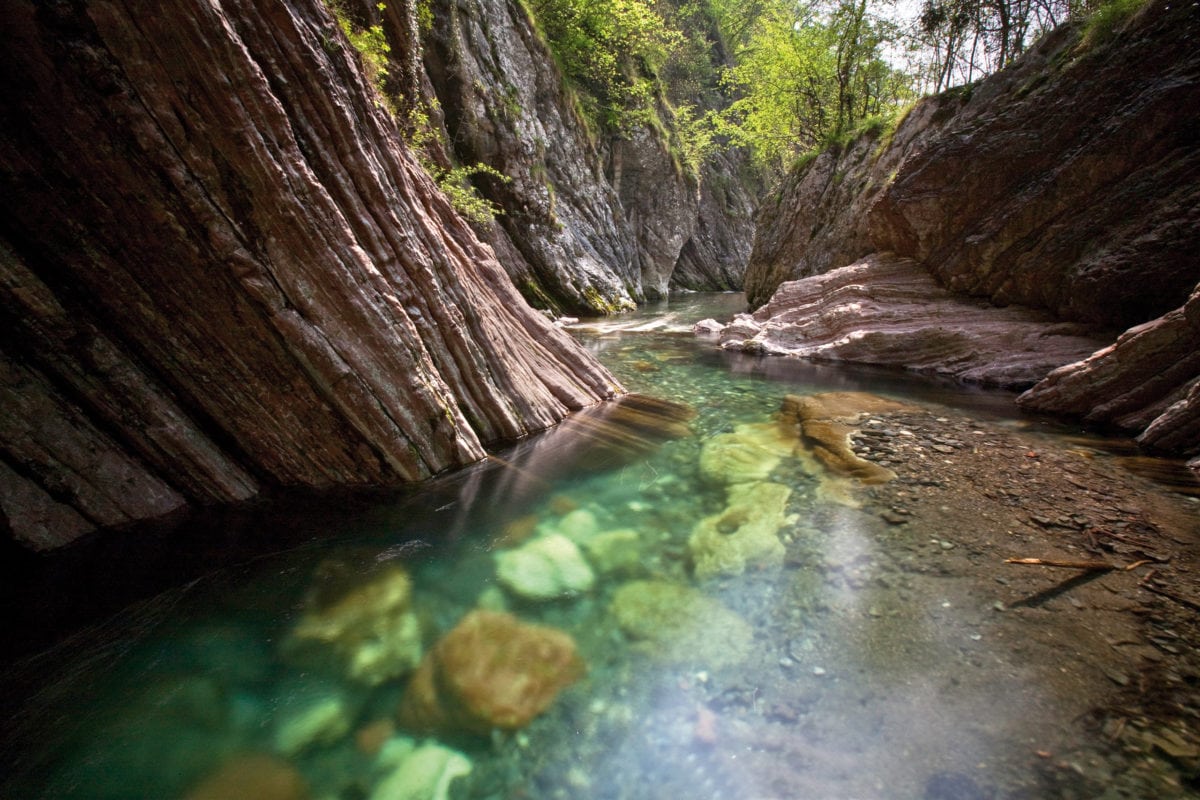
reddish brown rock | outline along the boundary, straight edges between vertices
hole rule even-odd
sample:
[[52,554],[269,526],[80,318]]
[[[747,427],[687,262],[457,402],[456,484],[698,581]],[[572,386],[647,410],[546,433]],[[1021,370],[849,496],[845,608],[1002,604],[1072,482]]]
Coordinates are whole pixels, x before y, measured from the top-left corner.
[[792,355],[811,359],[887,365],[956,377],[971,382],[1010,387],[1028,387],[1057,367],[1086,357],[1112,340],[1087,325],[1059,322],[1044,312],[1015,306],[999,308],[960,297],[942,288],[916,260],[875,254],[852,265],[781,286],[769,303],[751,316],[741,315],[718,334],[722,347],[776,355]]
[[1019,404],[1026,409],[1075,415],[1090,422],[1110,424],[1139,435],[1137,441],[1153,450],[1192,456],[1200,454],[1200,286],[1185,305],[1153,321],[1126,331],[1115,343],[1084,360],[1061,367],[1017,399]]
[[185,800],[307,800],[310,796],[306,782],[297,770],[287,762],[274,756],[259,754],[235,756],[226,762],[185,796]]
[[483,443],[539,430],[619,389],[614,381],[584,350],[523,303],[489,248],[481,244],[414,160],[362,74],[356,56],[320,0],[284,4],[182,0],[145,15],[113,1],[51,6],[20,0],[6,8],[6,46],[0,59],[0,217],[0,330],[4,331],[5,386],[30,401],[7,407],[0,495],[5,527],[33,547],[60,545],[84,530],[152,516],[182,505],[245,499],[267,486],[369,485],[415,480],[483,457]]
[[399,710],[401,727],[420,732],[459,732],[485,734],[495,728],[516,730],[547,709],[560,691],[583,675],[585,666],[568,634],[551,628],[523,623],[507,613],[479,610],[470,613],[429,651],[407,688]]

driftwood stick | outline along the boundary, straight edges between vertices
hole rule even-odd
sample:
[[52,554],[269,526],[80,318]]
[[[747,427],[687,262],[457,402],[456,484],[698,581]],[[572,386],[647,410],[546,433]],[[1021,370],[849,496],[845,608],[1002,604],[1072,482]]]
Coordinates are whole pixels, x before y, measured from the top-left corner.
[[1009,558],[1003,563],[1077,569],[1088,571],[1105,571],[1117,569],[1116,565],[1103,561],[1072,561],[1052,559],[1028,558]]

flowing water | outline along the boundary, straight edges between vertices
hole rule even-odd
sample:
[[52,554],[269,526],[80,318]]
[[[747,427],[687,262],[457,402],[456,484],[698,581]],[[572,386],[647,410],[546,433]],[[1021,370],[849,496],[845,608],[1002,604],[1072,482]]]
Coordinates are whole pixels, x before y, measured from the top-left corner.
[[[739,295],[696,295],[629,317],[574,326],[575,334],[640,397],[579,416],[558,429],[498,453],[492,461],[400,496],[312,500],[256,511],[235,537],[217,520],[159,548],[189,554],[190,570],[136,550],[108,554],[97,572],[128,571],[129,577],[95,577],[77,564],[35,598],[10,596],[9,602],[81,609],[69,598],[88,594],[104,618],[39,657],[25,657],[8,682],[32,693],[7,726],[3,798],[315,797],[334,798],[929,798],[1096,796],[1044,776],[1030,763],[1070,749],[1079,787],[1114,773],[1078,723],[1090,697],[1091,665],[1067,642],[1053,642],[1061,659],[1039,664],[985,585],[926,565],[946,553],[977,561],[951,530],[887,524],[866,511],[812,459],[778,449],[762,464],[728,463],[755,473],[744,496],[705,445],[743,435],[766,437],[786,395],[859,390],[900,398],[967,419],[963,428],[1031,429],[1011,415],[1012,397],[890,372],[839,368],[722,353],[689,334],[692,321],[742,310]],[[569,633],[586,668],[534,721],[514,732],[411,734],[395,723],[416,658],[478,606]],[[547,539],[566,540],[573,560],[548,600],[497,575],[503,555]],[[707,524],[717,535],[767,530],[767,550],[709,570],[691,540]],[[358,592],[360,600],[359,632],[313,633],[313,616]],[[165,586],[110,615],[105,604],[122,605],[139,568],[159,574]],[[224,783],[193,789],[222,764],[232,764]],[[223,562],[207,575],[196,564],[227,545]],[[277,543],[253,558],[245,539]],[[355,640],[352,654],[334,636]],[[311,641],[295,644],[307,623]]]

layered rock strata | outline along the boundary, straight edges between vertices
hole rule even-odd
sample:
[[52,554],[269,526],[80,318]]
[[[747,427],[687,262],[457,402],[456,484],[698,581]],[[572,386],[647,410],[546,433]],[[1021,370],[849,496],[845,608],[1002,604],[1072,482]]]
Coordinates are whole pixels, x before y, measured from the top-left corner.
[[299,0],[285,5],[185,0],[143,15],[115,1],[69,6],[17,2],[8,7],[8,45],[0,62],[0,104],[7,123],[0,135],[0,325],[5,332],[0,387],[5,399],[0,457],[0,504],[11,535],[35,547],[55,547],[90,529],[161,514],[185,504],[245,499],[267,486],[365,485],[414,480],[483,457],[483,442],[528,434],[619,390],[613,378],[567,336],[525,306],[489,247],[482,245],[404,148],[392,119],[379,106],[340,30],[318,0]]
[[1016,306],[1002,308],[964,298],[943,288],[917,261],[888,254],[874,254],[851,265],[781,286],[769,303],[751,315],[739,315],[728,325],[715,330],[722,348],[774,355],[788,355],[820,360],[878,364],[955,377],[970,382],[1013,388],[1028,388],[1058,366],[1085,358],[1109,341],[1094,326],[1058,321],[1045,312]]
[[[1200,373],[1189,307],[1200,273],[1193,255],[1200,243],[1200,157],[1192,109],[1200,106],[1200,53],[1194,45],[1200,22],[1192,10],[1160,0],[1148,4],[1106,41],[1090,41],[1081,25],[1062,26],[1006,70],[977,83],[919,103],[890,135],[873,133],[815,158],[788,178],[779,195],[765,202],[745,284],[754,306],[774,300],[755,317],[738,319],[721,337],[769,352],[897,365],[1010,386],[1027,385],[1062,367],[1021,401],[1026,408],[1073,414],[1139,434],[1143,444],[1163,452],[1194,455],[1200,451],[1200,408],[1192,393]],[[824,281],[810,277],[854,263],[872,253],[885,254],[855,265],[864,275],[831,274]],[[900,278],[894,256],[914,259]],[[974,308],[971,297],[1004,310]],[[1116,331],[1130,330],[1110,349]]]
[[[629,309],[637,302],[663,298],[672,287],[700,290],[739,289],[752,242],[758,183],[739,152],[712,157],[694,177],[669,150],[661,131],[645,124],[619,135],[597,134],[580,115],[577,104],[524,6],[516,0],[435,0],[431,4],[433,25],[422,41],[426,90],[440,107],[451,159],[462,164],[484,163],[507,176],[504,181],[481,175],[474,186],[504,212],[492,223],[478,226],[521,292],[534,304],[560,312],[594,315]],[[390,39],[403,39],[402,15],[384,14]]]

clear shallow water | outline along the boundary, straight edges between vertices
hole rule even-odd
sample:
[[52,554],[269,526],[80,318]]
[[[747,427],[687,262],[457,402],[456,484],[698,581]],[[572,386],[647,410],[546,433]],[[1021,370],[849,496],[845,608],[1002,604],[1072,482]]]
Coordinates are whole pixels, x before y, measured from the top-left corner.
[[[1081,708],[1069,682],[1047,682],[996,625],[990,604],[966,581],[929,579],[913,566],[915,545],[824,492],[821,473],[805,460],[782,457],[762,482],[786,487],[783,565],[699,580],[688,542],[697,526],[729,506],[729,488],[701,474],[703,443],[773,417],[786,394],[858,389],[950,405],[1006,426],[1012,398],[880,371],[844,369],[721,353],[694,341],[691,322],[742,310],[740,295],[696,296],[632,316],[578,325],[574,331],[632,390],[687,405],[694,411],[685,436],[670,419],[639,417],[614,440],[602,409],[499,454],[491,463],[425,487],[418,495],[309,505],[254,518],[265,538],[279,537],[279,551],[196,577],[129,608],[18,669],[21,686],[40,686],[7,730],[2,796],[16,798],[180,798],[221,764],[241,753],[275,753],[300,772],[315,798],[410,798],[434,796],[391,781],[411,744],[391,726],[406,683],[402,676],[370,686],[346,679],[342,668],[293,658],[285,644],[321,586],[352,587],[399,567],[412,578],[412,612],[427,647],[477,606],[504,607],[522,619],[571,634],[588,672],[518,734],[437,737],[436,744],[462,754],[472,771],[450,783],[447,796],[478,798],[965,798],[1045,796],[1029,768],[1030,752],[1065,735]],[[590,589],[550,602],[522,598],[497,582],[497,554],[518,547],[522,537],[565,533],[582,542],[615,531],[617,544],[602,553],[584,548],[597,577]],[[622,588],[648,580],[686,592],[681,612],[617,612]],[[311,740],[284,733],[305,709],[314,709]]]

